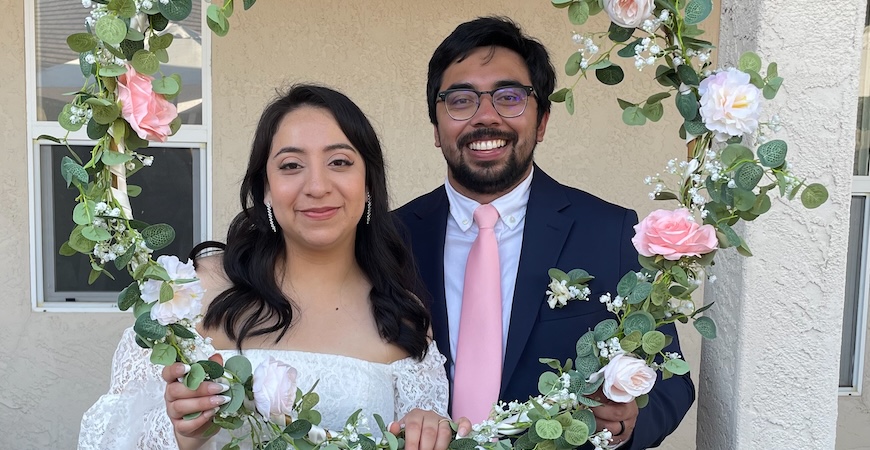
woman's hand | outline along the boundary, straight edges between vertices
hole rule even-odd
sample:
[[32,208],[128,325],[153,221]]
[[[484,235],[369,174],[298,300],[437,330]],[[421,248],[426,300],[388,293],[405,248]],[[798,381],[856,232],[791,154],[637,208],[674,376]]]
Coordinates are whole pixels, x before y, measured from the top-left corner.
[[[446,450],[453,438],[453,431],[450,425],[450,419],[428,410],[414,409],[397,422],[390,423],[389,430],[392,434],[397,434],[404,429],[405,450]],[[471,430],[471,424],[469,420],[463,417],[458,422],[457,434],[461,437],[467,435]]]
[[[164,395],[167,413],[174,428],[176,438],[180,450],[196,449],[203,445],[210,436],[204,435],[211,424],[211,420],[219,406],[228,402],[231,398],[221,394],[227,391],[229,387],[221,383],[209,382],[204,382],[195,390],[191,390],[178,380],[191,369],[180,362],[164,367],[162,377],[167,384]],[[220,364],[224,364],[221,355],[216,354],[209,359]],[[183,419],[185,415],[197,413],[201,413],[198,417],[188,420]]]

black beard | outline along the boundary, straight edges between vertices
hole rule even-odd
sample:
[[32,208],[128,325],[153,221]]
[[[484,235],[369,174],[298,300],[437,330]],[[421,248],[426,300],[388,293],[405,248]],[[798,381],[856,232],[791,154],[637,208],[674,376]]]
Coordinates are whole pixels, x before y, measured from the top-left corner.
[[[457,142],[458,161],[454,162],[445,157],[446,161],[454,180],[460,185],[472,192],[485,195],[497,194],[505,191],[519,183],[526,174],[532,164],[533,159],[534,147],[525,160],[519,161],[516,150],[517,138],[516,133],[507,133],[494,130],[481,129],[461,137]],[[465,162],[464,157],[468,144],[473,141],[484,139],[505,139],[512,147],[509,156],[502,170],[496,170],[493,163],[488,167],[482,163],[478,163],[485,166],[482,171],[475,171]]]

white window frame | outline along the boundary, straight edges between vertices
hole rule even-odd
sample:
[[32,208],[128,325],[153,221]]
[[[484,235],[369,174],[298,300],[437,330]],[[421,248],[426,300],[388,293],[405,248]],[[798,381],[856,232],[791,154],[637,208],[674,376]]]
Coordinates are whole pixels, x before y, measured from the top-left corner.
[[858,301],[857,310],[858,318],[855,331],[855,349],[853,375],[852,373],[853,386],[839,387],[839,396],[861,396],[862,392],[868,329],[868,312],[870,310],[870,272],[868,252],[870,248],[870,176],[853,176],[852,189],[852,196],[865,197],[865,203],[862,236],[855,238],[861,246],[861,256],[859,274],[861,274],[857,291]]
[[[37,121],[36,64],[36,1],[25,1],[25,65],[26,81],[27,139],[28,157],[27,164],[28,176],[31,308],[35,312],[119,312],[115,302],[45,302],[43,292],[43,279],[41,191],[39,154],[41,145],[57,145],[53,142],[36,140],[39,135],[64,136],[67,132],[55,121]],[[212,34],[206,23],[206,15],[204,10],[201,16],[202,96],[202,125],[183,125],[176,135],[169,137],[166,143],[150,143],[156,147],[200,147],[202,154],[202,163],[200,167],[200,227],[206,239],[212,235],[212,222],[211,218],[212,204],[212,146],[211,51]],[[96,142],[88,138],[84,129],[69,134],[68,139],[71,145],[92,145]]]

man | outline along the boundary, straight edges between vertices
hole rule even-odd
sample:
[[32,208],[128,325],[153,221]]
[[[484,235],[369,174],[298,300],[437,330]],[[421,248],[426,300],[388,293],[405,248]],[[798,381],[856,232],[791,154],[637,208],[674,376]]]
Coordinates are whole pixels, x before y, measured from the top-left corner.
[[[451,380],[453,417],[466,416],[476,423],[485,415],[485,406],[497,400],[525,400],[538,393],[537,380],[546,368],[538,358],[574,359],[576,339],[603,319],[613,317],[597,299],[605,292],[612,292],[625,272],[639,269],[637,254],[630,242],[637,219],[635,212],[608,203],[587,193],[557,183],[532,162],[535,146],[544,139],[556,77],[545,48],[507,19],[487,17],[462,24],[437,47],[429,63],[427,98],[436,147],[440,147],[448,166],[446,184],[408,203],[395,212],[407,229],[418,267],[431,298],[433,332],[441,352],[448,358],[447,370]],[[619,404],[601,397],[604,405],[593,409],[599,427],[612,431],[614,443],[631,450],[656,446],[676,428],[694,400],[694,387],[687,375],[658,381],[645,408],[639,410],[634,402]],[[553,266],[566,271],[580,267],[596,277],[590,284],[590,302],[575,301],[555,311],[547,305],[545,292],[550,281],[547,271]],[[479,275],[479,261],[495,262],[495,277]],[[676,337],[676,329],[670,325],[660,331]],[[494,356],[504,364],[483,363]],[[667,351],[680,351],[677,339]],[[493,292],[495,302],[481,306]],[[478,337],[484,328],[489,337]],[[489,320],[479,313],[489,311]]]

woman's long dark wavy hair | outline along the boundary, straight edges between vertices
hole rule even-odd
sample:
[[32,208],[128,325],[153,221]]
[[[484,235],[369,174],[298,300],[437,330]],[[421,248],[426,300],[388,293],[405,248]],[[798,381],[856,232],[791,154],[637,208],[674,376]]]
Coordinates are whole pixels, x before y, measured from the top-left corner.
[[221,328],[240,350],[245,339],[277,332],[276,343],[284,336],[293,322],[295,305],[281,290],[276,279],[276,267],[286,263],[285,241],[279,225],[277,232],[272,232],[263,200],[267,183],[266,166],[275,133],[284,117],[295,109],[305,106],[321,108],[330,112],[352,145],[358,150],[365,162],[366,186],[371,197],[371,221],[367,225],[363,217],[357,226],[355,242],[355,259],[373,286],[370,295],[372,312],[382,339],[398,346],[417,359],[425,356],[428,343],[429,313],[421,302],[415,265],[390,215],[383,154],[377,135],[364,113],[346,96],[329,88],[312,85],[296,85],[268,105],[261,116],[255,134],[247,170],[239,192],[242,210],[232,221],[227,234],[227,243],[205,242],[192,249],[192,259],[205,248],[223,248],[223,268],[232,285],[211,303],[204,318],[205,328]]

